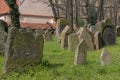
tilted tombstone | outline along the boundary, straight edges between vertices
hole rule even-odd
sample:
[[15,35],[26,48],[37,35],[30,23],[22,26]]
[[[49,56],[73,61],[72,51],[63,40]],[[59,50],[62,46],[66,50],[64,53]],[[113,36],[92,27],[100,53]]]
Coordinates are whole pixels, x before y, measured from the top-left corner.
[[85,28],[81,28],[77,33],[79,41],[81,41],[83,38],[85,40],[87,47],[88,51],[93,50],[94,50],[93,38],[90,32]]
[[74,52],[75,52],[76,49],[79,42],[78,35],[75,33],[73,33],[69,35],[68,38],[68,50]]
[[39,34],[38,32],[36,35],[36,32],[31,30],[21,29],[19,29],[19,30],[14,27],[11,27],[9,30],[6,43],[5,46],[5,51],[4,68],[3,73],[7,73],[13,70],[20,71],[24,69],[24,66],[31,65],[35,65],[39,63],[42,59],[43,55],[43,51],[44,41],[43,37],[41,33]]
[[51,31],[50,30],[46,30],[44,34],[43,33],[44,41],[52,41],[53,39],[52,35],[53,35]]
[[101,65],[107,65],[111,63],[112,63],[112,58],[109,52],[104,48],[102,51],[100,58]]
[[102,34],[104,27],[105,20],[103,20],[95,24],[95,32],[99,31],[100,33],[101,34]]
[[86,61],[87,53],[87,48],[86,43],[84,39],[82,39],[79,43],[76,50],[75,55],[75,59],[74,64],[76,65],[80,64],[84,64],[88,61]]
[[102,38],[102,37],[99,31],[97,31],[94,35],[94,41],[95,49],[98,50],[104,46],[103,43],[104,45]]
[[61,48],[66,49],[68,49],[68,37],[71,33],[71,30],[70,26],[66,26],[64,30],[62,31],[61,38]]
[[7,35],[7,30],[8,28],[7,23],[1,20],[0,21],[0,54],[3,53],[4,53],[4,49],[5,45],[4,47],[6,39]]

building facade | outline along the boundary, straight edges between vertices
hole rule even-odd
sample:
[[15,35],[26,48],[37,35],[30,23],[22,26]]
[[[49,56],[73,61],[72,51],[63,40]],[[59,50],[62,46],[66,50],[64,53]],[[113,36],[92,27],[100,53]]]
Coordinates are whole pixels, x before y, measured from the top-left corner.
[[[45,24],[49,22],[51,25],[51,26],[55,27],[53,26],[54,24],[54,18],[52,10],[48,3],[43,0],[23,0],[22,2],[19,0],[16,2],[20,4],[17,5],[19,5],[20,17],[20,21],[21,27],[26,28],[26,27],[35,28],[41,28],[43,29],[49,27],[47,26],[49,25]],[[10,8],[6,5],[5,0],[0,0],[0,5],[1,3],[0,8],[0,19],[1,19],[9,23],[10,23],[11,18],[10,20],[9,9]]]

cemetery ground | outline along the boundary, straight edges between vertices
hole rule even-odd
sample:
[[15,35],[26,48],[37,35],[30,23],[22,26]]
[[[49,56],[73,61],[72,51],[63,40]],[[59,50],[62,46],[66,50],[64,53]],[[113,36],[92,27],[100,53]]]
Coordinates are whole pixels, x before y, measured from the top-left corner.
[[[74,52],[70,52],[66,50],[62,50],[60,47],[60,44],[57,43],[56,39],[50,42],[45,42],[44,47],[44,53],[43,51],[44,56],[41,64],[37,65],[38,66],[29,67],[23,72],[17,73],[19,72],[13,72],[10,74],[5,78],[0,78],[0,80],[119,80],[120,78],[120,38],[117,38],[117,44],[113,46],[107,47],[106,48],[110,53],[112,57],[112,64],[106,65],[107,66],[102,66],[100,63],[100,57],[102,50],[102,49],[95,51],[89,51],[87,54],[87,64],[85,65],[79,65],[75,66],[74,63]],[[4,62],[3,57],[4,56],[0,56],[0,74],[2,74],[3,62]]]

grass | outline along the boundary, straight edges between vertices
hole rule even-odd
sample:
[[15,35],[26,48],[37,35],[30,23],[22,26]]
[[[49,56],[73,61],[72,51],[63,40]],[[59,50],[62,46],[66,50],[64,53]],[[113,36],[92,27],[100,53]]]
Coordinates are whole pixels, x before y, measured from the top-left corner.
[[[101,50],[93,51],[88,52],[87,57],[87,65],[81,65],[75,66],[74,63],[74,54],[73,52],[65,51],[60,48],[60,44],[57,43],[55,39],[54,41],[45,43],[44,48],[44,55],[42,63],[37,66],[32,67],[28,67],[24,73],[21,73],[13,72],[10,74],[4,79],[1,78],[0,80],[120,80],[120,38],[117,38],[117,44],[113,46],[107,47],[106,47],[108,51],[109,51],[112,56],[112,64],[105,66],[101,66],[100,63],[100,56],[102,49]],[[3,62],[3,58],[4,57],[0,56],[0,72],[2,72]]]

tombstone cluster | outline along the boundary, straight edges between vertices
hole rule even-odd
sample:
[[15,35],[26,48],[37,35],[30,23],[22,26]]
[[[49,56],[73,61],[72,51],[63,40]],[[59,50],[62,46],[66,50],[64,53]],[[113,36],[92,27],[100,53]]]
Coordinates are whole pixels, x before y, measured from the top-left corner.
[[[98,50],[103,47],[106,46],[114,45],[116,42],[116,28],[113,24],[111,20],[112,19],[108,19],[104,20],[100,22],[99,22],[94,26],[90,26],[90,25],[86,27],[82,27],[78,29],[73,32],[71,32],[71,30],[69,26],[63,26],[65,25],[61,26],[63,27],[57,26],[56,31],[56,35],[58,40],[61,44],[61,47],[64,49],[69,49],[67,50],[75,52],[75,60],[74,64],[76,64],[74,65],[86,63],[86,61],[87,51],[96,50]],[[102,57],[101,60],[104,60]],[[103,64],[103,61],[100,63]],[[59,23],[56,24],[59,25]],[[106,50],[102,51],[105,52],[105,51]],[[103,55],[105,54],[100,54]]]

